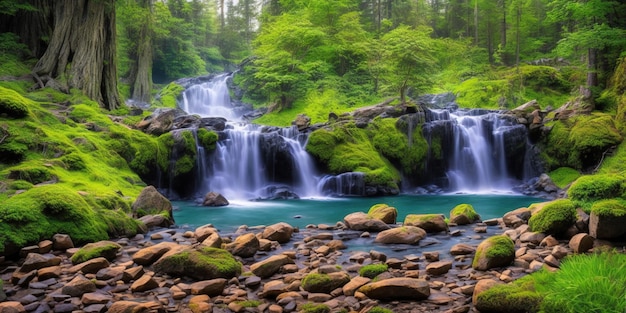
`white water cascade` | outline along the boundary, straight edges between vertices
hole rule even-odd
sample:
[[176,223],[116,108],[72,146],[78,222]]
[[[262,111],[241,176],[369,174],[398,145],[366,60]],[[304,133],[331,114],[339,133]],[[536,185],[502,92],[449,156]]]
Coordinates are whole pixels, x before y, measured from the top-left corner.
[[241,121],[241,117],[232,106],[227,84],[230,75],[222,74],[207,82],[190,86],[183,94],[180,108],[190,114],[196,114],[202,117],[222,117],[228,120],[226,129],[220,132],[216,150],[209,154],[205,173],[197,173],[204,178],[198,193],[204,194],[209,191],[219,192],[230,200],[244,200],[274,198],[310,197],[318,195],[316,185],[317,175],[312,159],[304,149],[305,142],[296,127],[286,128],[263,127]]

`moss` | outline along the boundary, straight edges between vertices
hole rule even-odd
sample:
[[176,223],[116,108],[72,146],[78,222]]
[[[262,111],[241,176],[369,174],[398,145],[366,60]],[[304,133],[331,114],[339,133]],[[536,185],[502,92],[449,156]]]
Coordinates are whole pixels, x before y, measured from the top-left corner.
[[187,275],[193,278],[202,280],[218,278],[224,278],[228,279],[240,275],[242,266],[228,251],[221,249],[209,247],[205,247],[195,250],[187,250],[167,257],[155,265],[156,272],[164,272],[171,275]]
[[328,305],[324,304],[308,303],[304,303],[301,307],[300,311],[298,312],[305,313],[330,313],[331,311],[330,307]]
[[493,236],[487,239],[491,244],[491,248],[486,251],[486,256],[490,258],[497,257],[502,257],[514,254],[515,250],[513,241],[507,236],[503,235],[499,235],[497,236]]
[[302,288],[310,292],[322,292],[329,289],[328,286],[331,284],[332,280],[328,274],[316,273],[311,273],[306,275],[302,281]]
[[574,169],[567,167],[560,167],[552,171],[548,174],[552,180],[561,190],[581,176],[580,172]]
[[410,136],[400,131],[398,125],[402,120],[389,118],[376,118],[373,123],[368,124],[368,131],[373,132],[372,142],[377,151],[378,151],[393,163],[398,165],[404,174],[410,175],[417,174],[423,171],[424,162],[428,153],[428,144],[422,134],[421,125],[417,125],[414,130],[406,129],[412,132]]
[[604,200],[601,200],[594,203],[591,208],[591,212],[599,216],[606,217],[620,217],[626,215],[626,205],[625,200],[621,199],[608,199]]
[[376,306],[372,308],[367,312],[370,313],[393,313],[393,311],[389,309],[383,308],[379,306]]
[[235,302],[245,308],[253,308],[257,307],[262,303],[258,300],[247,300],[243,301],[237,301]]
[[25,165],[17,167],[10,170],[9,173],[8,178],[13,179],[25,180],[33,184],[38,184],[52,179],[52,174],[48,168],[41,166],[34,166]]
[[160,107],[173,108],[177,108],[177,99],[185,89],[180,85],[173,82],[163,88],[159,93],[155,99],[154,105]]
[[427,222],[441,217],[441,214],[409,214],[405,217],[404,224],[406,225],[420,223]]
[[218,140],[218,136],[216,132],[212,131],[208,131],[207,129],[201,128],[197,130],[197,134],[198,140],[200,145],[206,149],[208,151],[214,150],[216,146],[216,144]]
[[10,118],[22,118],[28,115],[29,111],[28,108],[30,101],[20,95],[20,94],[13,90],[2,87],[0,87],[0,116],[5,115]]
[[574,205],[570,199],[559,199],[545,204],[542,209],[534,213],[529,220],[528,224],[531,231],[549,234],[558,234],[562,233],[576,221],[576,210]]
[[502,312],[502,311],[518,313],[538,312],[543,298],[542,296],[531,288],[525,288],[518,285],[510,284],[502,284],[493,287],[479,294],[477,300],[476,308],[482,312]]
[[359,269],[359,275],[365,277],[373,279],[374,278],[380,274],[387,271],[388,269],[388,265],[386,264],[369,264],[364,266]]
[[597,175],[588,175],[582,176],[575,181],[568,190],[568,197],[577,202],[590,202],[603,199],[617,198],[622,196],[624,192],[624,184],[626,180],[623,176],[612,174],[601,174]]
[[79,171],[84,170],[86,169],[86,165],[79,153],[71,153],[61,157],[60,159],[68,170]]
[[73,264],[82,263],[89,260],[100,257],[105,257],[110,261],[115,258],[116,253],[122,248],[119,244],[112,242],[99,242],[94,244],[89,244],[79,249],[76,253],[72,255],[71,260]]
[[467,216],[470,221],[475,221],[479,219],[480,217],[474,209],[472,205],[468,204],[460,204],[451,210],[450,215],[450,219],[451,219],[456,216],[463,215]]
[[33,188],[33,184],[27,181],[23,180],[15,180],[10,183],[9,188],[13,190],[27,190]]

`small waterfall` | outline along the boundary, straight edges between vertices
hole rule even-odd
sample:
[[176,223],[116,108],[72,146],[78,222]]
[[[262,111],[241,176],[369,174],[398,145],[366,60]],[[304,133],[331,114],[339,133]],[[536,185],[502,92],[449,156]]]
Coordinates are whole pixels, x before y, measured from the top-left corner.
[[[179,105],[185,112],[203,117],[222,117],[228,120],[225,130],[220,131],[216,149],[203,158],[203,163],[197,163],[198,175],[202,177],[198,193],[203,194],[209,191],[221,192],[227,199],[238,200],[308,197],[317,195],[316,181],[317,175],[312,159],[304,149],[306,142],[306,135],[300,133],[296,127],[282,128],[266,127],[240,122],[241,115],[232,107],[227,82],[231,75],[221,74],[206,82],[189,86],[183,93],[182,101]],[[199,159],[204,151],[198,150]]]
[[358,172],[349,172],[334,176],[332,175],[324,176],[319,182],[317,187],[324,195],[339,196],[361,196],[366,194],[365,185],[365,177],[364,173]]

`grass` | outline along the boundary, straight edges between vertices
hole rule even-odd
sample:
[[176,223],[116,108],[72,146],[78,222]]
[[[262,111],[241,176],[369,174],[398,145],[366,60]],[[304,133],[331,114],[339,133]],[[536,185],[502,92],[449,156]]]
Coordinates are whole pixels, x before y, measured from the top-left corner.
[[581,176],[580,172],[572,168],[566,167],[560,167],[548,173],[548,174],[552,180],[561,190]]
[[373,279],[380,274],[385,272],[389,269],[387,264],[369,264],[364,266],[359,269],[359,275],[363,277],[367,277],[368,278]]

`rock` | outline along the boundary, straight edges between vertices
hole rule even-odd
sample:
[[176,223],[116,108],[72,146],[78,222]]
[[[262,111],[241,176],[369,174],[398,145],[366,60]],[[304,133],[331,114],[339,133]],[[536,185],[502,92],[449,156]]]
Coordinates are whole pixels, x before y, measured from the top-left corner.
[[544,263],[552,267],[558,268],[560,266],[560,262],[557,258],[550,254],[544,258]]
[[172,213],[172,205],[170,201],[158,192],[154,186],[149,186],[144,188],[131,206],[134,217],[139,218],[145,215],[159,215],[164,214],[167,216],[169,225],[167,225],[168,227],[174,224],[174,221]]
[[76,265],[72,267],[68,270],[70,273],[74,273],[81,272],[84,274],[95,274],[100,270],[109,267],[110,265],[109,261],[103,257],[97,257],[99,258],[92,259]]
[[358,291],[373,299],[388,301],[407,299],[414,300],[422,300],[427,299],[430,295],[430,288],[428,282],[422,279],[406,278],[391,278],[367,284],[359,288]]
[[397,209],[395,207],[391,207],[385,204],[377,204],[372,206],[369,210],[367,214],[370,217],[374,219],[378,219],[382,221],[387,224],[395,224],[398,213]]
[[242,235],[238,236],[233,242],[226,245],[225,249],[231,253],[231,254],[245,258],[254,256],[259,249],[260,245],[258,238],[252,233]]
[[350,276],[345,272],[334,272],[329,274],[311,273],[307,274],[302,281],[302,289],[309,292],[316,293],[331,293],[334,289],[342,287],[350,281]]
[[156,112],[151,115],[146,117],[135,125],[138,129],[143,130],[145,133],[157,136],[159,136],[172,130],[174,123],[174,119],[177,117],[178,113],[176,109],[166,109],[159,112]]
[[285,243],[289,242],[294,231],[294,228],[290,225],[284,222],[280,222],[269,226],[265,228],[262,234],[262,238],[267,240],[276,241],[280,243]]
[[538,210],[533,211],[531,217],[528,222],[529,229],[534,232],[541,232],[547,234],[552,234],[557,235],[566,231],[569,227],[575,223],[576,219],[576,208],[570,199],[559,199],[550,202],[544,203],[538,206]]
[[81,263],[89,260],[102,257],[110,261],[115,259],[118,251],[122,248],[119,244],[111,241],[100,241],[93,243],[89,243],[79,249],[71,258],[72,263],[75,264]]
[[531,211],[527,208],[518,208],[518,209],[508,212],[504,215],[502,219],[506,226],[512,228],[516,228],[525,223],[526,223],[531,216]]
[[216,192],[208,192],[205,196],[202,205],[205,206],[216,207],[221,206],[225,206],[229,205],[229,201],[221,194]]
[[437,276],[445,274],[452,268],[452,262],[450,261],[437,261],[439,262],[434,262],[430,263],[426,266],[426,270],[427,274],[435,276]]
[[450,222],[459,225],[465,225],[473,223],[481,218],[476,212],[473,207],[469,204],[460,204],[453,208],[450,212]]
[[555,246],[559,244],[558,240],[556,239],[551,235],[549,235],[542,240],[539,245],[543,247],[551,247]]
[[0,313],[23,313],[27,312],[24,307],[20,302],[16,301],[8,301],[6,302],[1,302],[0,305]]
[[235,277],[241,274],[241,264],[226,250],[209,247],[201,247],[195,248],[187,248],[175,254],[165,256],[158,261],[153,266],[155,271],[163,273],[176,277],[181,277],[185,276],[199,280],[208,280],[218,278],[230,278]]
[[63,251],[69,249],[74,248],[74,245],[72,240],[70,236],[66,234],[55,234],[52,239],[53,243],[53,249]]
[[123,301],[115,301],[108,310],[108,313],[127,313],[131,312],[135,313],[152,312],[162,312],[163,310],[162,305],[157,302],[147,302],[143,303],[139,302],[122,300]]
[[366,213],[360,212],[356,212],[348,215],[344,217],[344,222],[349,229],[360,231],[377,232],[389,229],[391,227],[381,220],[369,217]]
[[221,294],[226,286],[227,280],[223,278],[216,278],[218,279],[205,280],[197,282],[191,284],[191,294],[196,295],[207,295],[211,297],[217,296]]
[[38,280],[43,281],[44,281],[51,278],[59,278],[61,274],[61,267],[59,266],[53,266],[44,268],[38,270],[37,274],[38,276]]
[[450,252],[451,255],[466,255],[471,254],[475,252],[476,248],[470,245],[466,244],[459,243],[451,247]]
[[479,295],[485,291],[497,285],[501,284],[501,282],[499,282],[493,279],[481,279],[476,283],[472,296],[472,303],[473,303],[475,307],[477,303],[478,294]]
[[273,275],[279,271],[282,266],[286,264],[291,264],[295,262],[286,255],[282,254],[278,255],[271,256],[266,259],[256,263],[252,264],[250,267],[251,272],[255,275],[262,278],[267,278]]
[[441,232],[448,231],[448,227],[446,223],[443,215],[439,214],[407,214],[402,225],[407,226],[413,226],[421,228],[428,233],[436,233]]
[[532,100],[515,108],[510,111],[515,114],[520,114],[524,115],[534,111],[536,110],[540,110],[541,108],[537,101],[538,100]]
[[202,242],[214,234],[218,233],[218,231],[212,224],[208,224],[199,227],[195,229],[194,234],[195,237],[198,242]]
[[521,242],[528,242],[532,243],[539,246],[540,242],[547,236],[545,234],[537,232],[526,232],[521,234],[519,238]]
[[180,247],[178,244],[170,242],[162,242],[155,245],[144,248],[136,252],[133,256],[133,261],[140,265],[150,265],[155,262],[165,254],[173,249],[177,249]]
[[166,227],[170,224],[169,220],[162,216],[163,215],[156,215],[145,215],[137,219],[140,221],[145,225],[145,228],[149,229],[155,227]]
[[375,237],[375,242],[379,243],[388,244],[406,244],[415,245],[426,236],[426,231],[418,227],[410,226],[403,226],[382,231]]
[[594,238],[591,236],[587,234],[583,233],[579,233],[571,238],[568,245],[574,252],[575,253],[584,253],[593,248],[594,242]]
[[139,265],[141,266],[134,266],[124,271],[122,275],[122,281],[126,282],[127,283],[131,281],[136,280],[144,274],[144,271],[143,266]]
[[440,253],[437,251],[430,251],[428,252],[424,252],[422,253],[424,257],[427,261],[432,262],[439,261]]
[[159,287],[158,283],[152,278],[152,276],[143,274],[143,276],[138,279],[132,284],[130,288],[132,292],[142,292],[150,290]]
[[372,281],[371,280],[370,278],[359,276],[357,276],[352,278],[349,282],[342,287],[343,294],[346,296],[353,296],[357,289]]
[[593,237],[599,239],[616,239],[622,237],[626,232],[626,214],[626,209],[605,209],[601,211],[597,208],[600,204],[595,203],[590,215],[589,224],[589,234]]
[[296,118],[292,123],[292,125],[295,125],[298,129],[300,131],[304,130],[309,127],[311,122],[311,118],[304,114],[298,114]]
[[52,266],[56,266],[61,263],[61,259],[58,257],[47,257],[37,253],[29,253],[24,261],[18,271],[24,273],[30,272],[30,271]]
[[539,176],[539,177],[537,181],[533,184],[533,188],[538,191],[543,191],[549,193],[554,193],[558,191],[560,189],[556,185],[552,180],[548,174],[544,173]]
[[515,247],[513,241],[508,236],[502,235],[497,235],[486,239],[480,243],[477,249],[472,264],[473,269],[484,271],[493,268],[506,266],[512,263],[515,258]]
[[102,293],[92,292],[94,293],[86,293],[82,295],[81,299],[81,303],[85,305],[86,306],[94,304],[106,304],[114,298],[110,295]]
[[288,285],[283,282],[279,280],[273,280],[264,284],[263,289],[261,293],[261,297],[268,298],[274,298],[281,294],[286,292],[289,291],[289,285]]
[[68,295],[72,297],[81,297],[84,293],[95,292],[96,288],[95,284],[90,280],[81,275],[75,277],[61,288],[61,294]]
[[113,279],[118,280],[122,278],[125,270],[125,266],[115,266],[111,267],[103,268],[96,273],[96,278],[99,280],[106,280]]

